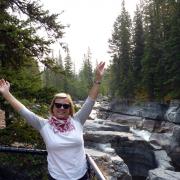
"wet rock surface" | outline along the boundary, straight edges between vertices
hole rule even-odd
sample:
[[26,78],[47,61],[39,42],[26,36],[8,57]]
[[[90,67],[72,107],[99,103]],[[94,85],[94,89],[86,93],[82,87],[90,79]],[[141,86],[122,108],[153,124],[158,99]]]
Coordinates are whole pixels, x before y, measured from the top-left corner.
[[168,170],[160,169],[162,168],[158,168],[154,170],[150,170],[149,172],[148,179],[146,180],[180,180],[180,172],[176,172]]
[[127,166],[124,162],[119,156],[115,155],[110,155],[107,153],[102,152],[94,149],[87,149],[86,147],[86,152],[93,157],[93,158],[97,164],[97,165],[104,174],[104,177],[105,175],[106,179],[113,180],[119,179],[126,180],[130,180],[132,179]]
[[[165,176],[164,179],[168,178],[174,180],[173,178],[180,178],[179,174],[180,168],[180,127],[178,124],[158,119],[158,120],[135,116],[124,114],[118,114],[120,113],[110,111],[110,105],[104,100],[95,107],[96,113],[95,112],[85,124],[84,132],[85,146],[90,154],[100,166],[105,165],[109,166],[109,170],[105,166],[102,170],[107,179],[111,180],[120,179],[135,179],[142,180],[140,179],[158,180]],[[112,158],[118,159],[117,164],[113,164]]]
[[172,100],[169,105],[157,102],[144,102],[138,105],[135,104],[135,103],[125,100],[121,100],[115,99],[110,103],[109,108],[108,110],[111,111],[124,114],[141,117],[145,118],[150,119],[161,121],[163,120],[178,124],[180,124],[180,100]]

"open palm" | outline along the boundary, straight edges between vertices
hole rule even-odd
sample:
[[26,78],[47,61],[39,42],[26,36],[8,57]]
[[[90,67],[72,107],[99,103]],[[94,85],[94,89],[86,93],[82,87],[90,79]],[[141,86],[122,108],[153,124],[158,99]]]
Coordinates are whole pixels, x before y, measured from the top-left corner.
[[2,93],[2,94],[9,91],[10,87],[10,86],[9,82],[5,81],[4,79],[0,79],[0,93]]
[[102,78],[104,74],[104,69],[105,71],[104,66],[105,66],[105,62],[101,62],[97,65],[96,72],[96,80],[100,81]]

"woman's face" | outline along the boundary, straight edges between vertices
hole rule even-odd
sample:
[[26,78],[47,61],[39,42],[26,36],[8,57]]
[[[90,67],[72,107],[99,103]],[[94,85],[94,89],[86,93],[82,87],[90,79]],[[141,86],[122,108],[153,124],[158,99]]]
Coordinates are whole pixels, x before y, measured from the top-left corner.
[[53,116],[54,116],[59,119],[67,119],[69,117],[70,111],[70,103],[68,99],[69,98],[59,98],[55,99],[53,107]]

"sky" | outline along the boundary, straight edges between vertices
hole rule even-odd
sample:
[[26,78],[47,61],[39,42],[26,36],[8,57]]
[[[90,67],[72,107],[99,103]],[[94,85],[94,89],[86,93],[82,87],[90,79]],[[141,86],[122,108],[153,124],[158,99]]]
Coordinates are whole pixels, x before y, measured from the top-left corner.
[[[114,23],[121,11],[121,0],[40,0],[45,9],[47,9],[52,13],[61,13],[62,9],[65,12],[59,16],[59,20],[63,25],[68,24],[71,26],[65,30],[63,41],[67,43],[70,51],[70,55],[75,67],[77,73],[82,66],[82,61],[85,53],[86,55],[89,47],[90,48],[91,54],[93,67],[95,66],[96,62],[105,61],[107,65],[109,64],[110,56],[107,52],[109,51],[108,41],[111,37]],[[126,8],[133,18],[133,12],[135,11],[138,0],[125,0]],[[55,44],[52,48],[54,49],[54,56],[57,56],[60,48],[59,44]],[[64,53],[62,50],[61,53],[62,57],[64,57]]]

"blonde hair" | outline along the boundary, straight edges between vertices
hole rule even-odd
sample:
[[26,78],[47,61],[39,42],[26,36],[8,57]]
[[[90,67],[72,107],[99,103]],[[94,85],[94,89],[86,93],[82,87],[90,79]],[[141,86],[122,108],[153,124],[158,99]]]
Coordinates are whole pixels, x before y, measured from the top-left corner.
[[55,94],[51,102],[50,107],[50,112],[52,116],[53,112],[53,109],[55,100],[61,98],[59,99],[63,99],[67,98],[68,99],[71,106],[70,107],[70,113],[69,113],[72,117],[75,111],[74,106],[72,99],[70,95],[66,93],[57,93],[59,94]]

